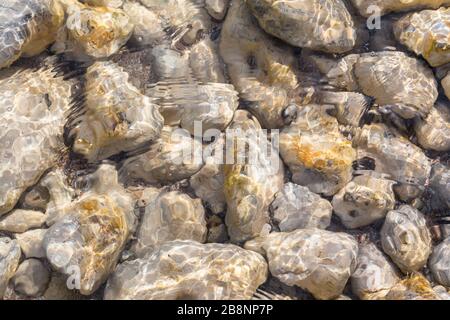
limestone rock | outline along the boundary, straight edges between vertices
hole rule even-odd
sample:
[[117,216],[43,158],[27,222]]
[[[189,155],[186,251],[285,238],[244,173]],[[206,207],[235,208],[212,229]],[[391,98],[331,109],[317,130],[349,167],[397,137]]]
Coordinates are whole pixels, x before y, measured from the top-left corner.
[[424,119],[415,119],[414,127],[419,144],[426,149],[438,151],[450,151],[450,104],[438,102],[431,110],[428,116]]
[[131,35],[134,27],[131,20],[121,9],[117,9],[110,7],[93,7],[84,5],[76,1],[69,1],[65,7],[65,12],[67,16],[64,26],[59,33],[55,43],[52,48],[56,53],[68,53],[70,57],[79,60],[97,59],[109,57],[114,54],[127,42]]
[[391,289],[384,299],[389,300],[441,300],[440,296],[434,291],[431,285],[427,279],[423,275],[416,273],[409,276],[401,281]]
[[[324,57],[311,57],[317,67],[325,76],[330,84],[338,88],[349,91],[357,91],[373,98],[379,109],[384,112],[391,111],[406,119],[411,119],[418,115],[425,117],[430,111],[438,97],[437,84],[431,69],[419,60],[411,57],[400,51],[384,51],[378,52],[348,55],[337,61]],[[417,81],[411,82],[412,77]]]
[[83,0],[83,2],[89,5],[94,6],[104,7],[119,8],[123,5],[123,0]]
[[130,39],[131,43],[138,46],[155,45],[162,43],[166,39],[166,34],[160,18],[156,12],[150,10],[139,2],[126,0],[123,5],[123,10],[130,18],[134,25],[133,33]]
[[445,287],[441,286],[435,286],[434,288],[433,286],[433,291],[443,300],[450,300],[450,294]]
[[395,201],[394,193],[392,187],[395,182],[390,180],[379,178],[369,175],[361,175],[356,177],[334,196],[332,203],[334,211],[339,217],[344,225],[348,228],[357,228],[365,226],[385,217],[388,211],[394,209]]
[[190,134],[186,130],[167,126],[163,126],[160,138],[150,147],[150,150],[142,154],[131,157],[124,162],[120,172],[121,179],[125,181],[132,180],[143,180],[149,183],[161,183],[166,184],[171,183],[188,178],[198,171],[202,166],[202,146],[200,140],[191,138]]
[[353,4],[359,11],[362,16],[368,17],[375,14],[379,15],[383,15],[387,13],[394,12],[399,12],[425,8],[436,9],[443,5],[447,6],[450,5],[450,0],[409,0],[405,1],[401,0],[374,0],[370,1],[364,0],[350,0]]
[[163,244],[157,251],[140,259],[125,262],[119,265],[106,286],[104,298],[108,300],[115,299],[140,299],[144,300],[177,299],[215,300],[220,299],[250,299],[258,287],[267,279],[267,265],[262,256],[254,252],[248,251],[232,244],[202,244],[192,241],[184,241],[178,240]]
[[442,79],[441,84],[444,89],[445,94],[450,101],[450,73],[449,73]]
[[362,94],[354,92],[343,92],[325,91],[321,91],[319,95],[319,104],[330,105],[334,106],[333,114],[339,123],[340,124],[348,126],[359,127],[363,118],[371,104],[370,98]]
[[214,163],[210,163],[206,162],[202,169],[195,174],[190,178],[190,185],[195,191],[196,195],[207,203],[213,213],[219,213],[224,211],[226,207],[226,202],[225,195],[223,190],[224,180],[224,176],[222,166]]
[[230,0],[205,0],[205,7],[207,11],[210,16],[217,20],[221,20],[225,17],[228,7]]
[[430,179],[430,186],[433,191],[432,196],[432,203],[438,207],[434,209],[442,209],[450,208],[450,168],[446,165],[439,163],[435,163],[432,168]]
[[443,7],[437,10],[426,10],[419,12],[407,14],[394,24],[394,32],[396,37],[400,42],[418,55],[422,55],[428,62],[431,66],[436,67],[450,62],[450,27],[447,23],[450,19],[450,8]]
[[68,138],[72,143],[73,151],[82,155],[90,161],[102,160],[120,152],[129,152],[139,148],[157,139],[162,129],[164,120],[158,110],[159,106],[153,103],[151,99],[141,94],[133,85],[128,82],[128,74],[119,66],[111,62],[97,62],[88,68],[86,76],[85,87],[86,96],[84,106],[73,110],[66,125],[68,132]]
[[26,258],[45,258],[45,251],[43,246],[43,242],[47,229],[33,229],[35,230],[30,230],[23,233],[17,234],[15,236],[20,247],[23,253]]
[[45,236],[43,245],[48,260],[55,269],[62,273],[70,275],[77,271],[80,277],[80,293],[87,295],[93,293],[107,278],[114,268],[134,226],[134,202],[131,196],[118,183],[115,168],[109,165],[103,165],[90,177],[91,181],[91,188],[67,208],[67,213],[57,222],[50,227]]
[[394,189],[399,198],[405,201],[413,199],[419,196],[423,191],[431,170],[431,164],[429,160],[421,149],[410,142],[404,137],[394,130],[389,128],[383,124],[373,124],[364,126],[353,140],[353,143],[357,150],[357,157],[359,161],[369,169],[382,174],[387,174],[388,178],[398,182]]
[[0,218],[0,230],[15,233],[21,233],[33,228],[38,228],[42,226],[45,222],[46,218],[45,214],[39,211],[16,209],[10,213]]
[[296,111],[289,107],[292,103],[299,82],[295,73],[296,65],[295,57],[291,48],[277,43],[261,30],[249,11],[244,0],[234,0],[229,10],[222,28],[219,48],[221,56],[225,63],[232,83],[240,95],[240,98],[248,104],[248,108],[256,115],[264,128],[279,128],[292,120],[292,113]]
[[48,269],[40,260],[36,259],[27,259],[22,262],[19,266],[14,277],[12,279],[12,283],[14,287],[15,291],[26,296],[31,297],[38,297],[42,295],[47,288],[48,284],[50,280],[50,273]]
[[166,46],[157,46],[152,49],[153,65],[156,81],[146,90],[146,94],[152,97],[161,107],[161,111],[166,125],[175,126],[179,125],[194,135],[200,135],[209,129],[223,131],[229,124],[238,105],[238,94],[234,89],[233,85],[218,82],[224,81],[223,70],[217,67],[219,62],[216,50],[213,44],[206,39],[194,45],[191,51],[179,52]]
[[62,137],[65,114],[69,108],[75,80],[63,80],[61,69],[65,66],[56,64],[52,60],[47,60],[42,68],[20,70],[12,68],[0,71],[0,155],[0,216],[12,209],[25,189],[37,183],[39,179],[56,161],[59,151],[63,148]]
[[308,105],[300,108],[297,118],[290,126],[283,129],[280,135],[280,153],[285,163],[293,174],[292,181],[296,183],[307,187],[313,192],[328,195],[332,195],[338,192],[352,177],[352,166],[356,154],[351,143],[341,135],[336,119],[327,114],[328,105]]
[[433,252],[430,258],[429,263],[429,267],[433,275],[434,280],[443,286],[450,287],[450,238],[447,238],[437,246],[433,248]]
[[168,34],[168,38],[174,46],[188,46],[193,44],[201,38],[203,34],[208,34],[211,27],[211,20],[205,9],[204,1],[192,0],[139,0],[140,3],[156,14],[157,18]]
[[359,245],[358,263],[355,271],[351,277],[352,292],[361,299],[366,300],[377,300],[382,299],[386,296],[390,289],[396,285],[400,280],[395,268],[385,255],[373,244]]
[[200,199],[193,199],[187,195],[177,191],[167,192],[161,191],[158,196],[152,195],[145,207],[145,211],[141,221],[140,227],[136,236],[136,242],[134,246],[134,251],[137,257],[142,257],[148,252],[154,251],[164,243],[174,240],[191,240],[199,242],[205,242],[207,233],[204,209]]
[[21,250],[19,245],[16,240],[11,239],[3,236],[0,240],[0,299],[2,299],[9,281],[14,275],[19,264],[21,254]]
[[274,196],[283,187],[284,173],[284,167],[276,149],[261,129],[260,125],[256,118],[246,111],[238,110],[230,127],[231,131],[227,135],[226,149],[227,158],[224,167],[224,191],[227,204],[227,210],[225,221],[232,242],[241,242],[263,234],[269,226],[269,206]]
[[21,56],[33,56],[39,54],[45,50],[48,45],[55,41],[58,29],[63,25],[64,13],[58,3],[58,1],[52,0],[4,0],[0,9],[0,68],[8,67]]
[[271,274],[287,285],[296,285],[310,292],[315,298],[324,300],[338,297],[342,292],[349,278],[354,271],[356,266],[358,250],[358,243],[348,234],[332,232],[318,229],[300,229],[289,233],[271,233],[265,238],[257,238],[246,243],[245,248],[263,253],[267,257]]
[[310,48],[314,50],[320,50],[333,53],[342,53],[351,50],[354,46],[356,42],[356,32],[352,18],[344,3],[340,0],[332,0],[325,3],[319,0],[302,0],[286,1],[264,0],[247,0],[245,1],[263,29],[270,34],[281,39],[294,46]]
[[391,257],[391,258],[404,273],[417,271],[425,265],[431,252],[431,236],[426,224],[424,216],[418,210],[406,205],[401,205],[399,209],[390,211],[387,215],[385,222],[381,231],[381,240],[383,251]]
[[331,218],[333,208],[329,202],[318,195],[312,192],[307,188],[291,183],[287,183],[280,192],[275,195],[275,198],[271,205],[271,210],[274,220],[278,225],[280,231],[287,232],[297,229],[312,228],[326,229],[330,224]]
[[44,176],[39,183],[39,186],[45,190],[44,193],[48,195],[48,203],[46,206],[46,225],[49,226],[53,224],[63,216],[66,214],[66,208],[75,196],[75,190],[67,183],[67,178],[62,170],[57,168],[53,170]]
[[226,207],[226,201],[223,187],[225,179],[223,169],[224,158],[226,143],[225,134],[221,134],[215,141],[211,143],[203,149],[203,154],[205,165],[196,173],[190,178],[190,185],[197,197],[203,200],[213,213],[217,214],[225,211]]

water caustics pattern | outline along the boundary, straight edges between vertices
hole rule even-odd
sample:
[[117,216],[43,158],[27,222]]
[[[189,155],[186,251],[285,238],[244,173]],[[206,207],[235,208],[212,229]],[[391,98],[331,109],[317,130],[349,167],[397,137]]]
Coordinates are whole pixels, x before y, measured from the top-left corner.
[[375,300],[450,300],[450,0],[2,0],[0,4],[0,299],[12,300],[133,299]]

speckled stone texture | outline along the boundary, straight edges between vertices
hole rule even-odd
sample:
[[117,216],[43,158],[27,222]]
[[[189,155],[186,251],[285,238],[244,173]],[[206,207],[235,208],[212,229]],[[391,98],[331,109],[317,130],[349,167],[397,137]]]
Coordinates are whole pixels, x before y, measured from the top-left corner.
[[344,233],[338,233],[317,229],[302,229],[287,233],[272,233],[264,238],[259,238],[245,243],[245,248],[259,252],[266,256],[269,264],[269,269],[272,275],[288,285],[296,285],[308,291],[317,299],[332,299],[338,297],[342,292],[349,278],[356,268],[358,249],[358,244],[351,236]]
[[294,46],[303,47],[334,53],[342,53],[351,50],[356,42],[356,31],[354,27],[353,19],[343,2],[340,0],[333,0],[325,2],[318,0],[301,0],[287,1],[265,0],[245,0],[252,13],[257,19],[261,27],[268,33],[281,39]]
[[429,261],[429,267],[433,275],[434,280],[443,286],[450,287],[450,238],[447,238],[442,242],[434,248]]
[[21,56],[33,56],[38,54],[45,50],[48,45],[55,41],[58,28],[63,24],[64,13],[61,9],[57,1],[53,0],[2,0],[2,9],[0,12],[0,68],[8,67]]
[[398,182],[394,187],[394,191],[399,198],[405,201],[411,200],[421,195],[423,191],[431,170],[431,163],[422,150],[408,140],[401,134],[381,123],[377,123],[369,125],[364,125],[353,140],[353,144],[357,151],[357,157],[363,164],[366,159],[368,168],[382,174],[386,174],[388,178]]
[[436,9],[441,6],[445,5],[446,6],[450,5],[450,0],[409,0],[405,1],[401,0],[374,0],[370,1],[364,0],[351,0],[354,6],[359,10],[360,14],[366,17],[376,14],[384,14],[392,12],[399,12],[417,9],[427,8]]
[[49,228],[45,235],[43,245],[47,259],[56,270],[69,276],[78,274],[80,279],[80,293],[87,295],[93,293],[107,278],[114,268],[134,226],[134,203],[132,197],[117,183],[117,174],[114,168],[108,165],[101,165],[91,178],[92,188],[81,197],[69,205],[68,213]]
[[351,278],[351,282],[352,292],[361,299],[366,300],[377,300],[382,299],[386,296],[390,289],[400,281],[398,273],[388,257],[383,254],[374,244],[364,244],[359,246],[358,261],[356,269]]
[[74,80],[64,80],[59,68],[64,67],[56,65],[54,59],[49,59],[44,66],[38,70],[28,69],[22,70],[13,68],[2,70],[0,74],[0,155],[0,216],[12,209],[25,189],[35,184],[39,179],[56,161],[63,146],[62,138],[65,115],[70,106]]
[[0,299],[2,299],[9,281],[13,277],[18,266],[21,255],[21,250],[19,245],[16,240],[13,240],[7,237],[2,237],[0,240]]
[[289,107],[294,99],[296,89],[298,85],[298,81],[295,71],[296,63],[292,48],[274,42],[271,38],[260,29],[243,0],[233,0],[221,30],[220,45],[220,54],[227,67],[231,82],[239,93],[242,100],[248,102],[250,110],[255,113],[264,128],[279,128],[292,119],[291,111]]
[[145,300],[178,299],[193,299],[197,300],[212,299],[250,299],[257,289],[267,278],[267,265],[262,256],[257,253],[245,250],[237,246],[229,244],[201,244],[194,241],[184,241],[179,240],[163,244],[157,251],[142,258],[120,264],[106,286],[104,298],[108,300],[115,299],[140,299]]
[[401,205],[399,209],[390,211],[387,216],[381,231],[381,241],[384,252],[389,255],[396,265],[405,273],[419,271],[426,263],[431,252],[431,235],[426,225],[426,221],[422,213],[415,209],[406,205]]
[[357,228],[369,225],[374,222],[385,217],[388,211],[394,209],[395,201],[395,196],[392,187],[395,181],[374,177],[370,175],[361,175],[356,177],[350,182],[333,197],[332,203],[335,214],[339,217],[342,223],[348,228]]
[[153,251],[160,247],[163,243],[175,240],[193,240],[199,242],[205,242],[207,233],[205,213],[200,199],[193,199],[187,195],[176,191],[169,192],[163,191],[150,190],[141,197],[147,204],[145,207],[145,211],[140,223],[139,229],[136,235],[136,242],[134,246],[134,251],[138,257],[143,257],[145,253]]
[[394,28],[394,32],[396,37],[400,42],[418,55],[422,55],[428,62],[431,66],[436,67],[450,62],[450,26],[447,24],[450,19],[450,8],[443,7],[437,10],[425,10],[420,12],[408,14],[395,23]]
[[280,192],[277,193],[274,200],[271,204],[271,212],[273,216],[273,220],[277,223],[280,231],[287,232],[297,229],[312,228],[326,229],[330,224],[333,207],[331,206],[330,202],[322,198],[318,195],[312,192],[308,188],[292,183],[287,183]]
[[80,108],[74,108],[66,125],[68,132],[67,140],[71,141],[73,151],[80,154],[92,162],[104,159],[121,152],[129,152],[139,148],[157,139],[162,129],[164,120],[159,111],[159,106],[153,103],[150,98],[140,93],[138,89],[128,82],[128,74],[119,66],[111,62],[97,62],[88,68],[85,77],[85,98],[84,105]]
[[223,188],[227,205],[225,221],[231,241],[235,243],[242,242],[266,233],[270,230],[269,221],[269,206],[277,192],[282,188],[284,180],[284,167],[274,146],[269,142],[265,136],[261,136],[261,127],[256,118],[246,111],[238,110],[230,127],[234,131],[233,135],[228,135],[226,147],[227,158],[224,167],[224,184]]
[[280,135],[280,153],[283,160],[293,174],[292,181],[296,183],[307,187],[313,192],[329,196],[335,194],[351,180],[352,176],[352,164],[355,159],[356,153],[352,146],[351,142],[344,137],[339,131],[338,123],[336,119],[327,114],[328,105],[308,105],[299,108],[297,119],[289,126],[284,128]]

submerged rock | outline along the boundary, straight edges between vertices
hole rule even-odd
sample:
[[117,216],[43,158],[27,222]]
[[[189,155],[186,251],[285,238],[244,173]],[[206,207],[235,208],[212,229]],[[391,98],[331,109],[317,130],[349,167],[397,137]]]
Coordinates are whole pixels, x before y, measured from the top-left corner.
[[85,99],[84,106],[73,110],[66,125],[68,132],[68,140],[72,142],[73,151],[82,155],[90,161],[102,160],[120,152],[129,152],[148,144],[157,139],[162,129],[164,120],[159,112],[159,106],[153,103],[151,99],[141,94],[128,80],[128,74],[119,66],[111,62],[96,62],[87,69],[85,85]]
[[160,138],[150,147],[150,150],[142,154],[131,157],[124,161],[120,174],[123,181],[143,180],[149,183],[155,183],[168,184],[188,178],[201,169],[203,163],[202,156],[202,147],[201,142],[197,139],[193,139],[187,130],[166,126],[162,130]]
[[188,46],[193,44],[201,38],[203,34],[209,33],[211,26],[211,20],[205,9],[204,1],[194,0],[140,0],[138,1],[156,15],[162,27],[169,33],[168,37],[171,43],[176,46]]
[[450,238],[447,238],[442,242],[434,248],[429,261],[429,267],[433,275],[434,280],[443,286],[450,287]]
[[64,12],[59,4],[57,0],[3,0],[0,10],[0,68],[8,67],[15,61],[22,56],[30,57],[39,54],[45,50],[48,45],[55,41],[58,30],[63,23],[64,17]]
[[225,17],[229,4],[230,0],[205,0],[205,7],[207,11],[210,16],[217,20],[221,20]]
[[394,186],[394,190],[399,197],[405,201],[411,200],[419,196],[423,191],[431,170],[431,163],[420,148],[411,143],[407,139],[383,124],[372,124],[364,126],[353,140],[353,143],[357,150],[357,156],[361,165],[366,166],[375,172],[387,174],[388,178],[398,182],[398,184]]
[[438,151],[450,151],[450,104],[446,103],[438,102],[431,110],[429,114],[425,119],[417,118],[414,123],[414,127],[419,144],[426,149]]
[[165,46],[157,46],[152,49],[153,64],[156,81],[146,90],[146,94],[152,97],[161,107],[161,112],[167,125],[175,126],[179,125],[194,135],[200,135],[209,129],[214,129],[222,131],[228,126],[238,105],[238,94],[234,89],[233,85],[218,82],[225,82],[222,69],[218,67],[219,61],[215,47],[211,41],[203,40],[193,47],[191,51],[180,52]]
[[398,41],[413,51],[418,55],[422,55],[428,62],[431,66],[436,67],[450,62],[450,25],[447,24],[450,19],[450,8],[443,7],[437,10],[425,10],[420,12],[407,14],[394,24],[394,33]]
[[36,259],[27,259],[22,262],[17,269],[16,273],[12,279],[12,283],[14,287],[15,291],[26,296],[31,297],[38,297],[42,295],[46,290],[50,280],[50,273],[47,267],[40,260]]
[[14,275],[19,264],[21,253],[20,247],[16,240],[11,239],[3,236],[0,240],[0,299],[2,299],[6,289],[9,281]]
[[205,165],[196,173],[190,178],[189,182],[197,197],[203,200],[215,215],[222,212],[226,209],[226,201],[223,187],[225,178],[224,176],[223,167],[226,141],[224,133],[213,142],[203,149],[203,154]]
[[292,120],[295,109],[289,107],[294,99],[298,81],[295,71],[296,67],[296,61],[292,49],[284,45],[277,43],[262,31],[254,20],[244,0],[234,0],[230,8],[222,28],[220,42],[220,53],[227,67],[231,82],[239,93],[242,100],[249,104],[248,108],[257,116],[263,127],[268,128],[279,128]]
[[[337,61],[322,57],[312,57],[314,63],[325,76],[330,84],[341,89],[351,91],[358,91],[370,97],[374,98],[374,102],[378,105],[378,109],[383,112],[392,111],[406,119],[411,119],[418,115],[425,117],[430,111],[438,97],[437,84],[431,69],[419,60],[411,57],[400,51],[383,51],[377,52],[349,55]],[[411,79],[417,80],[411,83]]]
[[227,158],[224,167],[224,184],[223,188],[227,205],[227,210],[225,221],[232,242],[241,242],[258,236],[267,231],[269,219],[269,206],[274,196],[283,186],[284,174],[284,167],[276,149],[262,130],[260,125],[256,118],[246,111],[238,110],[230,127],[231,131],[227,131],[227,142],[226,147]]
[[48,229],[33,229],[20,234],[16,234],[15,236],[20,247],[23,253],[26,258],[42,258],[46,257],[45,252],[43,245],[44,237]]
[[55,269],[67,275],[78,274],[80,278],[80,293],[87,295],[93,293],[107,278],[114,268],[134,226],[134,203],[131,197],[117,182],[117,174],[114,168],[108,165],[102,165],[90,178],[92,184],[90,190],[77,200],[70,204],[66,214],[47,231],[44,241],[44,249],[48,260]]
[[390,289],[396,285],[400,280],[395,268],[385,255],[373,244],[367,244],[365,245],[360,245],[359,249],[357,266],[355,272],[352,274],[351,279],[352,292],[361,299],[366,300],[379,300],[384,298],[388,294]]
[[62,137],[65,114],[70,107],[71,97],[75,80],[63,80],[64,65],[55,64],[53,59],[45,61],[45,66],[37,70],[29,69],[22,70],[10,69],[2,70],[0,77],[0,155],[0,216],[12,209],[25,189],[35,184],[39,179],[58,159],[60,150],[63,148]]
[[39,211],[16,209],[10,213],[0,218],[0,231],[5,231],[15,233],[21,233],[33,228],[38,228],[42,226],[45,222],[46,218],[45,214]]
[[412,207],[406,205],[402,205],[396,210],[392,210],[387,214],[385,222],[381,231],[381,241],[384,252],[389,255],[396,265],[405,273],[419,271],[426,263],[431,252],[431,235],[426,225],[426,221],[422,213]]
[[251,12],[257,19],[261,27],[270,34],[281,39],[294,46],[310,48],[314,50],[320,50],[333,53],[342,53],[351,50],[354,46],[356,42],[356,31],[354,27],[353,19],[342,0],[332,0],[325,3],[319,0],[302,0],[286,1],[264,0],[245,0]]
[[273,219],[278,225],[280,231],[285,232],[292,231],[296,229],[313,228],[325,229],[330,225],[331,217],[333,208],[329,202],[318,195],[310,191],[308,188],[291,183],[287,183],[282,190],[275,195],[275,199],[271,204],[271,211],[273,215]]
[[440,296],[434,291],[431,285],[427,279],[422,275],[418,273],[414,273],[401,281],[391,289],[384,299],[389,300],[441,300]]
[[438,208],[434,209],[445,209],[450,208],[450,168],[446,165],[439,163],[435,163],[432,168],[430,179],[430,186],[433,192],[432,195],[432,204]]
[[449,73],[442,79],[441,84],[444,90],[445,94],[450,101],[450,73]]
[[184,241],[178,240],[163,244],[156,252],[147,255],[140,259],[125,262],[119,265],[106,286],[104,298],[108,300],[117,299],[139,299],[143,300],[182,299],[210,300],[217,299],[250,299],[258,287],[267,279],[267,265],[262,256],[254,252],[248,251],[232,244],[201,244],[194,241]]
[[123,5],[123,0],[83,0],[83,2],[89,5],[94,6],[104,7],[119,8]]
[[343,92],[321,91],[319,95],[319,100],[320,104],[334,106],[333,114],[339,123],[346,126],[359,127],[362,121],[364,116],[371,105],[371,99],[368,97],[362,94],[354,92]]
[[63,27],[60,31],[52,50],[57,53],[66,53],[72,58],[79,60],[97,59],[109,57],[117,52],[127,42],[131,35],[133,30],[133,25],[131,20],[121,9],[117,9],[110,7],[97,7],[87,6],[73,0],[71,1],[64,1],[67,18]]
[[46,216],[46,225],[49,226],[53,224],[63,216],[66,214],[66,208],[70,203],[75,196],[75,191],[69,184],[63,170],[59,169],[54,169],[42,178],[38,185],[45,189],[44,193],[48,194],[48,203],[45,210]]
[[342,292],[349,278],[355,269],[358,250],[358,243],[348,234],[332,232],[318,229],[300,229],[289,233],[272,233],[265,237],[249,241],[245,244],[245,248],[259,252],[267,257],[271,274],[287,285],[296,285],[308,291],[317,299],[330,299],[337,298]]
[[368,17],[376,14],[383,15],[387,13],[394,12],[399,12],[417,9],[428,8],[432,9],[436,9],[444,5],[450,5],[450,0],[409,0],[405,1],[401,0],[376,0],[372,1],[362,0],[350,0],[353,4],[359,11],[362,16]]
[[348,228],[357,228],[365,226],[385,217],[388,211],[394,209],[395,201],[395,196],[392,187],[395,182],[370,175],[361,175],[356,177],[334,196],[332,203],[334,211],[339,217],[344,225]]
[[303,107],[299,110],[297,118],[290,126],[283,129],[280,135],[280,153],[285,163],[293,174],[292,181],[298,184],[308,187],[311,191],[329,196],[335,194],[347,183],[352,179],[352,166],[356,154],[350,142],[340,134],[337,120],[326,113],[330,106],[322,105],[308,105]]
[[200,199],[193,199],[187,195],[176,191],[168,192],[162,191],[156,195],[152,191],[146,202],[145,211],[143,215],[139,229],[136,236],[136,241],[134,247],[134,251],[137,257],[142,257],[148,252],[154,251],[164,243],[174,240],[191,240],[199,242],[205,242],[207,233],[205,217],[205,213]]

